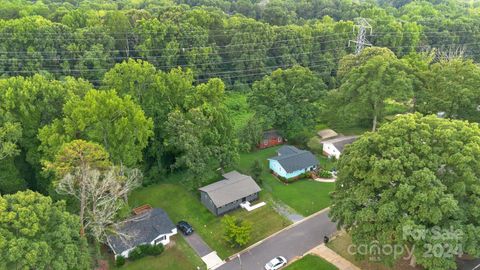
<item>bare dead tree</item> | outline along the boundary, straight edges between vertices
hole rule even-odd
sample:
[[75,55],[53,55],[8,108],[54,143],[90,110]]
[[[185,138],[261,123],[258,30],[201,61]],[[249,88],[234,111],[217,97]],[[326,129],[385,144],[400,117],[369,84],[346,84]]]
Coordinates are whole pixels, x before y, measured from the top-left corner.
[[[57,184],[57,192],[61,194],[68,194],[80,200],[84,200],[83,207],[80,211],[84,212],[82,223],[85,229],[97,242],[104,242],[108,227],[113,224],[117,213],[122,206],[122,203],[132,190],[140,186],[142,175],[138,169],[127,169],[123,167],[111,167],[109,170],[103,171],[87,168],[82,169],[78,168],[74,170],[73,174],[68,174]],[[82,182],[78,181],[80,175]]]

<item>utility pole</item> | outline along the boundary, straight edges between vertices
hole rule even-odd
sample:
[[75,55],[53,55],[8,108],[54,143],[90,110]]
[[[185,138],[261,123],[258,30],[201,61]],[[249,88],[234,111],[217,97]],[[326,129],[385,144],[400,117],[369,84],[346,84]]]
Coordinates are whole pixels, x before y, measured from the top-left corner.
[[367,31],[368,29],[371,36],[372,32],[372,27],[365,18],[359,18],[357,20],[356,18],[356,23],[353,27],[353,31],[355,34],[355,30],[358,29],[357,36],[356,40],[349,40],[348,46],[349,44],[349,47],[351,43],[355,43],[356,44],[355,53],[357,55],[361,53],[365,46],[372,46],[372,44],[366,39]]

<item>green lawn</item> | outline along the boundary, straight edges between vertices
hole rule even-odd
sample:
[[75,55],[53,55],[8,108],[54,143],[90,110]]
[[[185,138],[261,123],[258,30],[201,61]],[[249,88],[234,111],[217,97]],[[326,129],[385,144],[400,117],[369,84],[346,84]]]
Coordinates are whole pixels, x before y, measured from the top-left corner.
[[[283,202],[304,216],[312,214],[330,205],[329,192],[333,190],[335,184],[303,180],[286,185],[279,181],[269,173],[268,168],[267,158],[275,155],[277,147],[242,155],[236,167],[243,172],[247,173],[256,159],[261,160],[264,168],[262,175],[263,190],[260,194],[260,201],[266,201],[267,205],[251,212],[239,209],[229,214],[252,222],[254,228],[249,245],[254,243],[288,226],[290,222],[276,212],[272,207],[272,200]],[[214,216],[201,204],[198,193],[188,191],[181,183],[182,174],[175,174],[159,184],[141,188],[134,191],[129,198],[129,203],[132,208],[145,204],[149,204],[155,207],[163,208],[174,222],[181,220],[188,221],[212,249],[223,259],[241,250],[243,248],[231,248],[223,238],[223,229],[221,225],[221,218]],[[141,259],[148,263],[155,264],[160,258],[151,258]],[[220,176],[216,176],[217,171],[211,176],[220,180]],[[168,270],[177,268],[164,268]],[[136,264],[132,263],[131,268]]]
[[273,147],[250,153],[241,154],[237,167],[240,170],[245,173],[249,172],[252,165],[256,160],[260,160],[263,165],[263,172],[261,176],[264,192],[270,193],[273,198],[286,204],[302,215],[307,216],[327,207],[330,205],[330,198],[329,193],[334,190],[334,183],[322,183],[311,180],[302,180],[288,184],[284,184],[269,173],[267,158],[277,155],[275,151],[280,147]]
[[309,254],[305,256],[301,259],[297,261],[285,268],[285,270],[337,270],[338,268],[328,262],[317,256]]
[[128,262],[123,266],[118,268],[111,264],[110,269],[137,270],[178,270],[197,269],[197,265],[201,269],[205,269],[205,265],[185,241],[181,236],[177,236],[161,255],[152,257],[153,256],[146,257],[132,262]]
[[[221,222],[221,218],[215,216],[208,211],[199,200],[199,195],[189,192],[182,186],[178,184],[168,183],[163,183],[139,189],[133,192],[129,199],[130,206],[134,207],[145,204],[149,204],[155,207],[163,208],[174,222],[181,220],[187,220],[213,250],[217,251],[218,255],[223,259],[241,250],[241,248],[231,248],[223,238]],[[275,212],[270,204],[250,212],[240,209],[232,212],[231,215],[250,221],[254,225],[250,245],[281,229],[289,225],[291,223]],[[268,200],[268,194],[261,195],[261,200]]]

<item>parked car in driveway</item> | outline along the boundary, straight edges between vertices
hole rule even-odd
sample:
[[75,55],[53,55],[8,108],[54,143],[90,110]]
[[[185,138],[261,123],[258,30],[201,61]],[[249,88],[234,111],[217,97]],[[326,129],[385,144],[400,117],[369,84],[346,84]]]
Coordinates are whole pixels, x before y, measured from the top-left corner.
[[177,228],[185,235],[190,235],[194,232],[193,228],[188,222],[184,221],[181,221],[177,223]]
[[271,260],[265,265],[265,269],[268,270],[277,270],[281,268],[287,264],[287,259],[281,256],[277,256],[279,257],[276,257]]

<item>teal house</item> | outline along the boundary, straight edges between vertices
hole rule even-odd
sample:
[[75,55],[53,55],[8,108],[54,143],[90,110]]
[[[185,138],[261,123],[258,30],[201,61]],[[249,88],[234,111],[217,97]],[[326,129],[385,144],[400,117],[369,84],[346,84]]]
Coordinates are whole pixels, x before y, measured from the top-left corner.
[[272,172],[277,175],[288,179],[296,177],[302,174],[307,172],[316,170],[318,168],[319,162],[317,158],[311,152],[304,150],[299,149],[293,146],[286,145],[277,150],[277,156],[268,159],[269,161],[269,167]]

